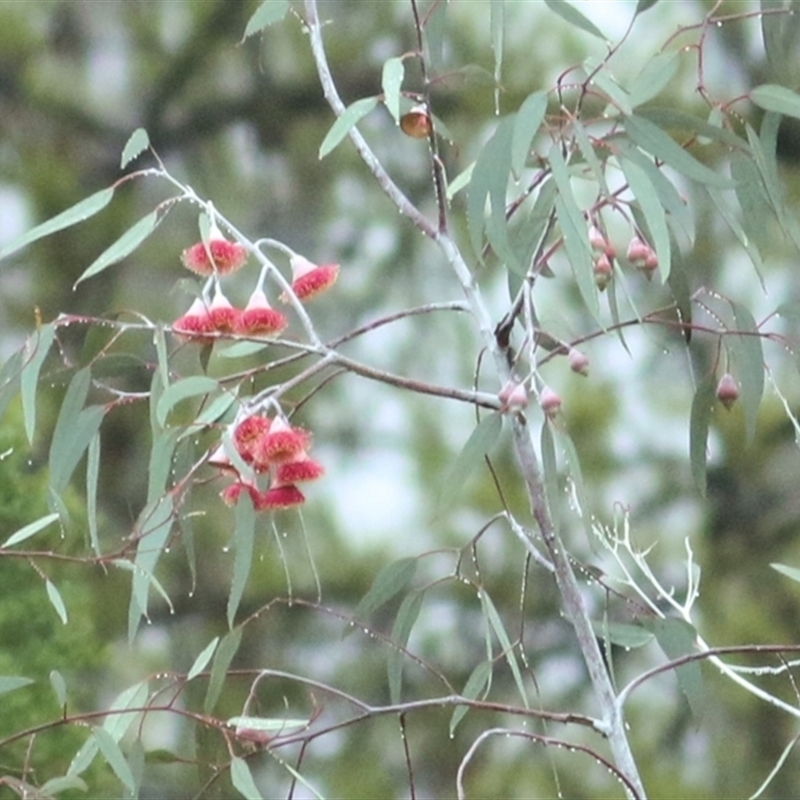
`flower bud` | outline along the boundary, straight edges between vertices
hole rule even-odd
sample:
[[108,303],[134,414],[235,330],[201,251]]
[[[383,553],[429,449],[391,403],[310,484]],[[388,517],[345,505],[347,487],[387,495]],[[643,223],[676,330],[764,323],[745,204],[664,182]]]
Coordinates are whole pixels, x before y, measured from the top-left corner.
[[587,377],[589,370],[589,358],[583,353],[575,348],[570,348],[568,355],[568,362],[571,370],[576,373]]
[[561,397],[553,390],[549,387],[545,386],[540,393],[539,400],[540,406],[548,419],[555,419],[560,411],[562,403]]
[[590,246],[595,251],[604,254],[608,259],[612,259],[616,254],[615,250],[603,233],[595,224],[590,226],[588,235]]
[[607,288],[613,277],[613,269],[610,260],[606,254],[602,254],[595,259],[593,271],[595,284],[601,293]]
[[517,382],[512,379],[507,382],[498,394],[498,398],[500,402],[500,413],[515,413],[524,409],[528,404],[528,399],[526,391],[523,384]]
[[716,390],[716,397],[725,407],[729,411],[739,396],[739,385],[735,378],[729,373],[725,373],[719,380]]

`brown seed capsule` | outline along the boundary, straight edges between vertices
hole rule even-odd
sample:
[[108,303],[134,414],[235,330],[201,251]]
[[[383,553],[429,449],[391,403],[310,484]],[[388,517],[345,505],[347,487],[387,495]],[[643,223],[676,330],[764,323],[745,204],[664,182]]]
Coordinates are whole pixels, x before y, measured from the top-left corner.
[[405,134],[413,138],[426,138],[430,133],[432,129],[432,121],[425,105],[419,104],[414,107],[400,118],[400,127]]

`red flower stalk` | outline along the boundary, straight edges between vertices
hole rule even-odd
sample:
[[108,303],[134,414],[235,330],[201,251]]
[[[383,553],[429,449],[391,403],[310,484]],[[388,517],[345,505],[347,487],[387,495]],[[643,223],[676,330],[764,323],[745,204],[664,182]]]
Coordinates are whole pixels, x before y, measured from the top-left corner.
[[287,508],[302,504],[306,499],[300,490],[292,484],[283,484],[281,485],[275,485],[259,495],[256,508],[260,511],[265,510],[274,510]]
[[304,449],[288,461],[278,464],[275,468],[275,479],[278,484],[290,484],[313,481],[321,477],[324,473],[324,468],[316,461],[308,457]]
[[252,293],[246,307],[239,315],[234,329],[236,334],[254,336],[267,336],[279,334],[288,324],[287,318],[280,312],[271,307],[263,290],[257,287]]
[[[339,264],[329,264],[317,265],[302,256],[294,255],[290,260],[293,276],[291,287],[299,300],[307,300],[324,291],[334,284],[337,279],[339,271]],[[285,292],[281,298],[284,302],[288,302]]]
[[236,329],[241,312],[239,309],[234,308],[218,287],[215,295],[208,309],[208,314],[214,331],[222,333],[231,333]]
[[227,275],[239,269],[247,261],[247,250],[241,244],[227,240],[218,229],[216,223],[212,223],[208,242],[199,242],[182,252],[181,259],[185,267],[203,277],[208,277],[214,274]]
[[196,298],[186,313],[175,321],[172,326],[173,333],[183,340],[204,343],[212,342],[211,338],[203,335],[213,332],[214,328],[208,309],[201,298]]
[[280,417],[276,417],[272,422],[268,433],[259,437],[253,447],[254,464],[261,467],[285,462],[291,460],[307,449],[310,441],[310,435],[303,429],[291,426]]

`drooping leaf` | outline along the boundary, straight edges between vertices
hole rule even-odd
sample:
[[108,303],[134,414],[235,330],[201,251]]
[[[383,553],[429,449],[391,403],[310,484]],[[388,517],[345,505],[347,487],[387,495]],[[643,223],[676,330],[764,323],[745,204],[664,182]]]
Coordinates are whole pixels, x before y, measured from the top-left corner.
[[736,327],[741,332],[727,338],[727,347],[735,364],[741,386],[740,399],[744,408],[746,434],[748,441],[752,441],[755,433],[758,410],[763,394],[765,382],[765,371],[762,341],[755,321],[749,309],[739,303],[732,303]]
[[174,450],[181,432],[178,428],[160,431],[154,435],[150,455],[148,473],[148,488],[147,503],[154,503],[165,491],[172,470]]
[[795,581],[800,583],[800,569],[777,563],[771,563],[770,566],[777,571]]
[[20,376],[20,387],[22,399],[24,425],[27,439],[32,445],[36,419],[36,391],[41,368],[48,354],[55,337],[55,328],[52,322],[44,325],[31,335],[26,343],[23,356],[24,362]]
[[515,651],[512,645],[495,606],[489,595],[485,590],[481,590],[479,595],[484,614],[489,626],[496,636],[511,671],[521,699],[526,709],[529,708],[527,695]]
[[33,679],[24,677],[8,676],[0,676],[0,695],[4,694],[34,683]]
[[202,410],[191,425],[186,426],[186,429],[179,435],[179,440],[183,439],[194,434],[198,431],[219,420],[231,407],[236,401],[236,395],[232,392],[227,392],[217,397]]
[[658,96],[666,87],[674,77],[677,72],[679,64],[677,51],[668,51],[657,54],[650,59],[631,85],[629,91],[629,101],[632,108],[636,108]]
[[216,705],[226,679],[228,669],[241,643],[243,629],[239,627],[228,632],[221,640],[214,655],[208,689],[204,703],[204,713],[210,714]]
[[[669,659],[674,660],[696,652],[697,633],[694,627],[683,619],[671,618],[649,618],[642,623],[653,632],[661,649]],[[702,674],[699,661],[692,661],[677,667],[676,674],[679,686],[688,702],[695,720],[699,721],[703,715],[705,700]]]
[[114,190],[112,186],[94,194],[47,221],[33,228],[0,250],[0,260],[21,249],[30,243],[83,221],[94,215],[107,206],[113,196]]
[[427,60],[432,72],[437,74],[441,64],[443,55],[445,35],[447,31],[446,25],[448,2],[434,2],[425,22],[424,29],[424,42],[427,53]]
[[11,400],[16,396],[19,391],[20,385],[20,376],[23,365],[23,348],[20,348],[7,359],[0,369],[0,420],[1,420]]
[[593,272],[593,261],[588,236],[588,225],[574,198],[570,182],[569,173],[558,144],[551,148],[549,159],[558,194],[555,201],[557,215],[570,265],[582,298],[587,308],[596,320],[599,315],[599,302]]
[[406,647],[412,629],[419,615],[425,595],[421,592],[410,592],[403,600],[397,613],[391,632],[391,640],[396,646],[389,651],[387,667],[388,682],[390,694],[390,701],[395,704],[400,702],[402,685],[402,671],[406,653],[401,649]]
[[259,32],[271,25],[282,20],[289,9],[290,5],[289,0],[264,0],[250,18],[246,26],[242,41]]
[[605,36],[595,25],[573,6],[566,2],[566,0],[544,0],[547,7],[556,14],[570,24],[600,39],[606,40]]
[[468,480],[477,469],[481,466],[497,440],[502,428],[502,417],[497,413],[492,413],[484,418],[473,431],[461,451],[451,465],[444,477],[437,505],[437,515],[444,513],[455,501]]
[[671,267],[671,251],[670,238],[666,220],[665,210],[660,201],[655,189],[644,170],[631,161],[624,159],[620,163],[629,186],[641,209],[647,224],[659,262],[659,272],[664,283],[668,280]]
[[384,64],[382,72],[382,88],[384,96],[384,103],[397,124],[399,124],[400,116],[400,106],[401,90],[405,72],[404,62],[402,57],[394,57],[387,60]]
[[73,288],[88,278],[96,275],[110,266],[119,262],[135,250],[152,234],[166,214],[166,210],[160,211],[156,209],[133,225],[130,229],[104,251],[81,275],[75,282]]
[[706,488],[707,445],[709,425],[712,411],[715,400],[715,380],[713,373],[703,378],[698,384],[692,403],[690,418],[690,461],[692,475],[701,495],[705,496]]
[[604,169],[597,155],[596,150],[590,139],[585,127],[581,121],[577,118],[572,121],[572,127],[582,156],[591,170],[592,175],[599,185],[601,191],[605,196],[610,194],[606,180]]
[[219,381],[209,377],[196,375],[180,380],[169,386],[160,398],[156,408],[156,417],[160,426],[164,426],[170,412],[177,403],[189,398],[206,395],[219,389]]
[[21,543],[51,524],[59,518],[59,513],[51,513],[23,527],[10,536],[0,547],[5,548]]
[[555,448],[555,441],[550,420],[545,417],[542,424],[541,439],[541,448],[542,468],[545,492],[553,525],[558,529],[561,515],[561,507],[559,487],[558,467]]
[[[482,700],[487,696],[490,688],[494,664],[489,660],[485,660],[478,663],[470,675],[461,693],[466,700],[475,700],[480,696]],[[456,728],[469,709],[469,705],[465,703],[454,710],[449,727],[450,736],[453,736]]]
[[784,86],[796,86],[799,68],[798,55],[800,48],[800,3],[796,0],[761,0],[760,6],[762,12],[759,16],[761,24],[765,51],[773,78]]
[[144,508],[137,520],[134,530],[137,540],[137,550],[135,558],[129,614],[129,640],[132,643],[142,616],[147,616],[149,588],[153,582],[155,569],[169,536],[172,527],[174,511],[174,504],[171,494],[166,494]]
[[117,742],[108,731],[101,726],[93,728],[93,733],[97,741],[101,753],[118,778],[129,791],[134,792],[136,783],[130,768]]
[[68,620],[67,610],[62,597],[56,586],[49,580],[46,580],[45,585],[48,598],[50,602],[56,611],[63,624],[67,624]]
[[233,622],[241,600],[252,565],[255,525],[255,514],[252,501],[248,492],[242,492],[237,501],[233,539],[233,544],[235,553],[232,583],[227,605],[227,617],[229,628],[233,628]]
[[[509,263],[509,281],[514,275],[519,279],[524,278],[531,266],[534,258],[542,252],[548,235],[553,225],[555,213],[556,185],[550,177],[541,185],[536,199],[530,211],[527,219],[515,229],[512,245],[517,253],[517,264]],[[519,286],[509,294],[515,298]],[[520,280],[515,282],[522,285]]]
[[760,255],[770,244],[770,223],[776,219],[765,187],[757,166],[752,158],[739,151],[732,151],[730,158],[731,173],[736,183],[735,193],[742,212],[741,220],[742,228],[749,240],[753,242]]
[[403,591],[410,585],[416,570],[417,562],[416,558],[406,557],[390,563],[380,570],[368,592],[359,603],[353,615],[355,620],[366,620],[372,614]]
[[752,89],[749,96],[754,103],[765,110],[800,119],[800,95],[785,87],[772,84],[765,84]]
[[215,651],[220,640],[219,637],[215,637],[203,650],[196,658],[186,676],[186,682],[190,681],[202,672],[206,667],[210,661]]
[[591,57],[584,61],[583,68],[587,75],[592,75],[590,84],[606,95],[613,105],[623,114],[632,114],[633,108],[628,93],[614,77],[607,65]]
[[137,157],[150,146],[150,142],[149,137],[145,129],[140,127],[135,130],[128,140],[122,152],[121,159],[120,168],[123,169],[133,160]]
[[56,670],[52,670],[49,675],[50,682],[55,694],[58,705],[63,708],[67,702],[67,691],[65,681],[61,673]]
[[87,518],[91,547],[96,556],[101,556],[99,541],[97,514],[97,494],[100,464],[101,442],[99,430],[90,442],[87,451],[86,485]]
[[688,138],[693,136],[699,140],[705,138],[748,152],[748,143],[737,134],[727,128],[712,124],[705,119],[679,110],[674,106],[647,106],[637,110],[636,116],[647,120],[664,130],[670,129],[680,132]]
[[232,756],[230,768],[231,776],[231,780],[234,787],[246,800],[262,800],[262,796],[255,783],[251,772],[246,760],[236,756]]
[[325,137],[319,149],[319,158],[322,159],[335,149],[355,125],[375,108],[379,101],[377,95],[359,99],[346,108],[342,114],[338,117]]
[[625,117],[625,128],[630,137],[640,148],[663,161],[678,172],[698,182],[719,188],[733,188],[736,184],[729,178],[714,171],[703,164],[682,147],[657,125],[639,115],[630,115]]
[[525,167],[527,158],[533,141],[543,121],[547,108],[547,94],[541,90],[529,95],[521,105],[514,118],[511,148],[511,167],[514,173],[519,176]]
[[638,0],[636,9],[634,14],[638,15],[652,7],[659,1],[657,0]]
[[43,798],[57,795],[68,790],[75,790],[85,794],[89,791],[85,782],[77,776],[60,776],[51,779],[42,784],[39,790]]

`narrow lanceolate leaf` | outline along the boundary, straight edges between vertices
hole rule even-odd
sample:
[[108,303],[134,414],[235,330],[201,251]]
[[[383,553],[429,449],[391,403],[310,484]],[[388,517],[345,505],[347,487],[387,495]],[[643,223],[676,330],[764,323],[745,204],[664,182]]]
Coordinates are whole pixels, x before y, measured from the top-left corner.
[[528,700],[515,652],[495,606],[492,600],[485,591],[480,591],[480,597],[481,603],[489,626],[497,638],[511,671],[519,693],[525,708],[529,708]]
[[168,480],[172,471],[174,450],[181,432],[179,428],[175,428],[164,431],[160,431],[154,435],[149,461],[148,476],[148,488],[147,503],[154,503],[164,492],[167,488]]
[[719,188],[733,188],[735,184],[731,179],[714,171],[700,162],[684,149],[657,125],[638,115],[630,115],[625,118],[625,128],[630,137],[640,148],[654,156],[685,176],[702,183]]
[[345,110],[337,119],[323,140],[319,150],[319,158],[322,159],[335,149],[338,145],[358,122],[375,108],[379,101],[378,97],[372,96],[357,100],[349,106]]
[[665,89],[677,72],[679,64],[677,51],[659,53],[650,59],[631,85],[629,91],[629,99],[631,106],[635,108],[655,98]]
[[214,655],[212,665],[207,694],[204,703],[204,713],[211,714],[218,700],[227,676],[227,672],[233,658],[238,650],[241,641],[243,628],[239,627],[234,629],[223,637]]
[[232,584],[227,605],[227,616],[229,627],[233,629],[233,622],[240,603],[252,564],[255,524],[255,513],[249,493],[243,491],[237,500],[235,527],[233,538],[233,544],[235,552]]
[[791,117],[800,118],[800,94],[784,87],[772,84],[766,84],[754,88],[750,93],[751,100],[757,105],[765,110],[779,113]]
[[485,417],[474,430],[445,476],[439,498],[437,513],[441,514],[451,506],[470,477],[481,465],[499,437],[502,427],[502,418],[497,412]]
[[492,48],[494,56],[494,91],[495,113],[499,113],[499,100],[504,50],[505,28],[505,0],[497,0],[490,5],[490,27]]
[[59,518],[59,513],[51,513],[23,527],[9,537],[0,547],[5,548],[15,545],[30,538],[43,529],[51,524]]
[[592,74],[591,84],[605,94],[614,106],[623,114],[632,114],[633,108],[628,93],[616,80],[607,66],[593,58],[589,58],[584,61],[583,67],[587,75]]
[[559,489],[558,470],[554,437],[550,421],[546,417],[543,422],[541,437],[541,455],[545,494],[551,517],[557,530],[559,526],[561,514],[561,506]]
[[20,377],[20,387],[22,399],[24,427],[28,441],[32,443],[35,429],[36,415],[36,391],[41,368],[48,354],[55,337],[55,329],[52,323],[48,323],[40,328],[30,336],[25,345],[23,357],[24,363]]
[[134,792],[135,788],[135,780],[130,768],[119,746],[109,732],[102,727],[95,727],[94,733],[99,749],[106,761],[119,779],[130,792]]
[[647,10],[656,4],[659,0],[638,0],[635,12],[636,16]]
[[[650,618],[642,624],[653,632],[661,649],[669,659],[674,660],[696,652],[697,633],[694,627],[684,620],[675,618],[659,619]],[[695,718],[698,722],[703,713],[705,702],[703,680],[699,661],[692,661],[676,668],[676,674],[679,686],[688,703]]]
[[219,389],[219,383],[215,379],[204,376],[193,376],[178,381],[170,386],[159,399],[156,408],[156,417],[159,425],[163,427],[172,408],[181,401],[188,398],[206,395]]
[[45,584],[48,598],[56,611],[63,624],[67,624],[68,620],[67,611],[61,595],[56,586],[51,581],[47,580]]
[[94,405],[82,410],[75,417],[59,415],[50,451],[49,463],[50,467],[50,485],[55,493],[60,494],[67,486],[77,465],[90,443],[96,437],[105,415],[105,406]]
[[34,682],[32,679],[24,677],[8,676],[0,676],[0,695],[16,690]]
[[156,209],[133,225],[129,230],[103,252],[81,275],[75,283],[73,288],[86,279],[96,275],[110,266],[122,260],[137,248],[151,235],[165,215],[166,212]]
[[604,40],[607,38],[604,35],[595,25],[573,6],[566,2],[566,0],[544,0],[548,8],[567,22],[585,32]]
[[120,168],[123,169],[133,160],[137,157],[150,146],[149,136],[144,128],[137,128],[128,140],[122,152],[121,159]]
[[753,159],[735,149],[730,156],[731,175],[736,182],[735,192],[742,212],[741,221],[742,228],[759,252],[763,253],[770,243],[770,223],[776,218],[760,173]]
[[[485,660],[478,663],[470,675],[461,693],[462,697],[469,701],[479,698],[483,699],[487,696],[491,686],[492,674],[494,666],[493,661]],[[458,724],[468,711],[470,705],[466,704],[457,707],[452,715],[449,728],[451,738]]]
[[234,756],[231,761],[230,769],[231,773],[231,781],[235,789],[247,800],[262,800],[262,796],[255,783],[248,765],[244,759]]
[[768,62],[774,79],[783,86],[791,86],[796,84],[798,67],[797,54],[800,50],[800,3],[796,0],[761,0],[760,6],[762,12],[759,16],[762,29],[763,39]]
[[698,384],[691,408],[690,423],[690,461],[692,475],[701,495],[705,496],[706,488],[707,445],[709,425],[715,398],[715,379],[713,374],[709,374]]
[[30,243],[83,221],[97,213],[108,205],[114,194],[114,188],[107,188],[94,194],[47,221],[33,228],[0,250],[0,259],[4,258],[21,249]]
[[770,566],[777,571],[797,582],[800,582],[800,569],[777,563],[771,563]]
[[219,637],[215,637],[203,650],[197,657],[191,667],[186,676],[186,680],[189,681],[196,677],[204,670],[210,661],[214,653],[219,642]]
[[735,324],[739,333],[728,338],[727,345],[735,365],[741,386],[740,397],[744,411],[747,441],[752,441],[755,432],[758,410],[763,394],[765,382],[765,373],[762,342],[756,323],[750,311],[743,305],[733,304]]
[[24,348],[20,348],[7,359],[0,369],[0,420],[1,420],[10,402],[19,393],[20,380],[20,376],[23,366],[23,360]]
[[359,620],[365,620],[373,613],[406,589],[410,585],[416,570],[417,562],[415,558],[408,557],[397,560],[387,565],[380,570],[368,592],[359,603],[354,613],[354,619]]
[[52,670],[49,675],[49,679],[57,700],[59,707],[64,707],[67,702],[67,690],[66,683],[61,673],[56,670]]
[[547,108],[547,94],[542,91],[537,91],[528,96],[515,115],[513,129],[511,148],[511,166],[515,175],[519,176],[524,168],[534,139],[542,124]]
[[670,238],[666,220],[665,210],[658,198],[655,188],[651,183],[645,171],[633,162],[623,159],[621,163],[622,169],[629,186],[641,209],[647,224],[659,261],[659,273],[665,284],[669,276],[671,265],[671,251]]
[[153,580],[154,572],[172,528],[174,510],[172,496],[167,494],[145,507],[136,522],[135,533],[138,538],[133,577],[129,616],[129,641],[133,640],[142,616],[147,616],[149,590]]
[[384,103],[397,124],[399,124],[400,116],[400,107],[401,89],[404,77],[405,69],[402,57],[395,57],[387,60],[384,64],[382,72],[382,86],[384,97]]
[[568,170],[557,143],[551,149],[549,159],[558,194],[555,201],[556,211],[570,265],[583,300],[591,314],[596,318],[599,316],[599,302],[593,274],[593,260],[588,238],[587,224],[573,196]]
[[271,25],[282,20],[290,7],[289,0],[264,0],[255,12],[250,18],[247,24],[242,41]]
[[405,658],[405,652],[402,648],[406,647],[412,629],[417,619],[422,606],[424,596],[423,592],[411,592],[404,599],[398,611],[391,633],[391,640],[396,646],[389,651],[387,669],[388,683],[390,691],[390,699],[392,703],[400,703],[402,684],[402,671]]
[[97,515],[97,493],[100,461],[101,445],[101,433],[97,432],[90,442],[87,451],[86,484],[87,500],[87,518],[89,530],[90,542],[95,555],[100,556]]

